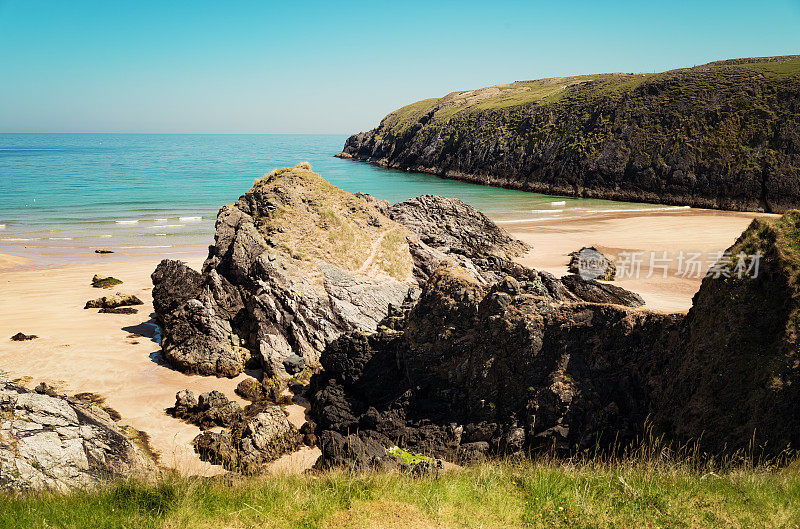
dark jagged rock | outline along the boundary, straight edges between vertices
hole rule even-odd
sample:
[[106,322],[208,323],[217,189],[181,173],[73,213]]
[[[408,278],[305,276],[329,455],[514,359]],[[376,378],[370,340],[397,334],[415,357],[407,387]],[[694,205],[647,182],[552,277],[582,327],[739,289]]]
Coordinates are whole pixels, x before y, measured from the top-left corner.
[[123,283],[122,281],[113,277],[109,276],[102,276],[95,274],[92,279],[92,286],[96,288],[106,288],[104,289],[112,288]]
[[28,341],[33,340],[38,338],[38,336],[36,335],[27,335],[21,332],[19,332],[11,337],[12,342],[13,341]]
[[65,492],[96,487],[115,479],[147,479],[155,476],[157,469],[153,461],[104,410],[88,401],[60,396],[50,386],[39,384],[36,393],[10,381],[0,373],[0,490],[12,491],[47,490]]
[[[378,446],[387,449],[393,444],[425,454],[468,463],[498,453],[522,454],[555,448],[558,452],[621,448],[645,435],[647,424],[676,443],[698,442],[700,449],[715,453],[744,450],[753,443],[767,455],[800,445],[798,324],[800,319],[800,212],[790,212],[778,220],[756,219],[715,268],[721,277],[706,277],[688,315],[665,315],[612,304],[577,301],[510,278],[486,287],[465,269],[443,262],[426,283],[419,301],[374,334],[346,333],[330,344],[320,359],[325,371],[312,377],[312,413],[327,464],[384,465]],[[567,276],[562,284],[588,299],[587,284],[605,301],[613,296],[612,285],[583,281],[579,276]],[[739,277],[758,251],[762,255],[756,277]]]
[[111,254],[115,252],[110,250],[104,249],[96,249],[95,252],[97,254]]
[[101,308],[97,313],[120,314],[125,314],[129,315],[138,313],[138,309],[131,307],[107,307],[105,308]]
[[393,168],[430,173],[453,179],[550,194],[727,209],[784,212],[800,205],[800,180],[798,174],[800,154],[800,55],[723,61],[656,74],[606,74],[523,81],[452,94],[408,105],[386,116],[377,128],[350,136],[340,157],[364,160]]
[[[669,383],[659,387],[655,399],[653,420],[662,430],[673,431],[682,439],[702,438],[704,448],[713,451],[759,449],[766,454],[775,453],[789,446],[800,447],[800,364],[800,212],[792,211],[777,219],[755,219],[718,264],[713,275],[704,279],[683,325],[677,346],[669,350],[664,376]],[[757,269],[747,270],[754,263],[750,256],[761,253]]]
[[570,260],[568,264],[568,271],[572,274],[576,274],[585,279],[593,279],[605,281],[614,281],[616,274],[616,267],[613,261],[601,253],[594,246],[588,246],[569,254]]
[[93,300],[87,301],[84,308],[87,309],[93,308],[104,309],[114,309],[119,307],[135,305],[142,305],[143,303],[137,296],[129,294],[124,294],[118,292],[112,296],[106,296]]
[[[196,397],[190,390],[184,390],[177,393],[175,406],[166,411],[172,415],[197,425],[204,431],[192,441],[201,459],[223,466],[227,469],[247,474],[257,473],[263,470],[264,465],[286,453],[294,451],[302,444],[304,437],[289,421],[281,407],[264,399],[264,393],[243,409],[236,403],[231,401],[222,393],[215,390]],[[221,431],[209,431],[216,427],[222,427]]]
[[214,390],[210,392],[201,394],[197,399],[189,389],[177,393],[175,406],[169,409],[168,413],[198,426],[203,430],[212,428],[216,426],[229,427],[242,420],[244,412],[238,403],[229,401],[227,397],[221,392]]
[[633,307],[640,307],[646,305],[643,299],[640,295],[618,286],[606,283],[602,283],[595,280],[585,280],[581,276],[570,274],[561,278],[561,281],[567,289],[580,299],[588,302],[605,303],[610,303]]
[[[527,285],[510,277],[487,288],[464,269],[445,262],[434,272],[399,332],[383,325],[377,334],[347,333],[331,343],[321,357],[323,372],[312,377],[312,412],[325,459],[326,454],[338,453],[331,464],[338,464],[345,453],[362,459],[355,465],[375,465],[377,444],[386,448],[396,444],[415,452],[457,460],[471,460],[498,452],[520,453],[535,446],[590,447],[608,430],[618,433],[620,441],[633,439],[649,411],[647,401],[637,400],[638,382],[646,377],[654,355],[643,356],[640,351],[653,349],[673,335],[680,317],[654,314],[613,305],[564,300],[561,290],[551,296],[541,284]],[[369,450],[360,446],[352,437],[359,437]]]

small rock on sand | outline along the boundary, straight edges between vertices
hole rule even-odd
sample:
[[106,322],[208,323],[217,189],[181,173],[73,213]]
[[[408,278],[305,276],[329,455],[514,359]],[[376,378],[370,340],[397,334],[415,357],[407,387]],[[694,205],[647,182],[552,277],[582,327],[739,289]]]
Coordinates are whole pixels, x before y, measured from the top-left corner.
[[92,286],[96,288],[111,288],[115,286],[119,285],[123,283],[122,281],[116,278],[109,276],[101,276],[96,274],[92,279]]
[[27,341],[35,339],[39,338],[38,337],[37,335],[27,335],[21,332],[18,332],[18,333],[12,336],[11,339],[13,341]]

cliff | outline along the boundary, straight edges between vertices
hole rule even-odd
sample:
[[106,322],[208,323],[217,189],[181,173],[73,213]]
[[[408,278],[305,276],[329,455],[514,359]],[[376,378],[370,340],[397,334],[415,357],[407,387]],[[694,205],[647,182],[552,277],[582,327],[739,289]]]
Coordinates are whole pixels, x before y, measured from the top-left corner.
[[800,206],[800,56],[792,56],[728,60],[660,73],[588,75],[517,82],[455,93],[410,104],[386,116],[377,128],[351,136],[338,156],[364,160],[395,168],[429,173],[460,180],[550,194],[738,210],[781,212]]

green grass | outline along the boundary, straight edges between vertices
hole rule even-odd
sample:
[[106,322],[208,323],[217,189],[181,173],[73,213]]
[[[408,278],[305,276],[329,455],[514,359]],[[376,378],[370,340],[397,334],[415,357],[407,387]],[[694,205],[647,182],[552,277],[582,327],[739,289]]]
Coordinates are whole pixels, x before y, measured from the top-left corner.
[[166,477],[156,484],[122,483],[97,492],[61,496],[48,494],[8,496],[0,499],[0,528],[88,527],[197,528],[260,527],[293,528],[334,527],[576,527],[580,528],[755,527],[800,527],[800,478],[794,465],[780,469],[743,465],[722,469],[656,459],[649,460],[559,462],[551,461],[489,463],[448,473],[440,477],[415,478],[400,474],[336,471],[315,475],[229,479],[209,479]]

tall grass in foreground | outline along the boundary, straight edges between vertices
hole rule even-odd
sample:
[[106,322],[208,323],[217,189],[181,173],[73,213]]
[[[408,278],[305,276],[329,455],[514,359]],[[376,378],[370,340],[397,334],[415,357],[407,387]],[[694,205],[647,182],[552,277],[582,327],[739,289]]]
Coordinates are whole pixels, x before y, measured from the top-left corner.
[[698,460],[687,457],[675,458],[672,453],[639,451],[617,459],[612,457],[563,461],[548,459],[490,462],[446,473],[439,477],[415,477],[386,473],[337,471],[298,476],[202,479],[165,475],[156,483],[121,482],[102,490],[62,496],[43,494],[0,497],[0,528],[93,527],[235,528],[244,527],[307,528],[317,527],[390,528],[443,527],[568,527],[588,528],[611,527],[800,527],[800,479],[797,461],[778,467],[767,462]]

